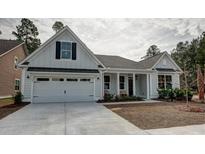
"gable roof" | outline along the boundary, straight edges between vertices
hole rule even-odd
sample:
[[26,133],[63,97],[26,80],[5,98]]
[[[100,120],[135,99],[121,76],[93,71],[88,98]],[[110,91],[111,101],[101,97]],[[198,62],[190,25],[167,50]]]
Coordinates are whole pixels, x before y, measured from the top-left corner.
[[85,48],[89,56],[91,56],[94,60],[94,61],[103,67],[105,66],[95,57],[93,53],[80,39],[68,26],[65,26],[64,28],[55,34],[49,39],[45,42],[37,49],[31,54],[21,62],[20,62],[19,66],[25,65],[24,64],[25,62],[38,53],[46,46],[52,41],[63,33],[67,31],[68,32],[80,43],[83,48]]
[[166,52],[161,52],[163,53],[160,53],[151,57],[145,59],[138,62],[138,67],[144,69],[151,69],[161,58],[164,54]]
[[133,69],[151,69],[157,62],[161,57],[164,54],[162,53],[156,55],[146,59],[138,62],[128,59],[118,56],[110,55],[95,55],[106,67],[115,68]]
[[156,64],[158,64],[161,59],[164,55],[167,55],[170,60],[175,64],[178,69],[178,71],[182,71],[179,67],[173,60],[167,52],[163,52],[161,53],[160,53],[151,57],[150,57],[138,62],[128,59],[119,56],[107,55],[95,55],[104,65],[104,66],[112,68],[132,69],[153,69]]
[[9,51],[22,44],[24,43],[22,41],[12,40],[0,39],[0,55],[2,55]]
[[117,68],[132,69],[136,69],[137,63],[137,62],[118,56],[108,55],[95,55],[104,65],[104,66],[112,68]]

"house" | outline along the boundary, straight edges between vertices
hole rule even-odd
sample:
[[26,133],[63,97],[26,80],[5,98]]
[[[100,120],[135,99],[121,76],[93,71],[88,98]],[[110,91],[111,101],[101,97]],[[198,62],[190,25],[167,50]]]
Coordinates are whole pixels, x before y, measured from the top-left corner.
[[0,39],[0,66],[1,70],[0,75],[0,98],[5,98],[14,96],[16,92],[18,92],[20,89],[21,73],[21,69],[19,68],[17,68],[17,64],[21,61],[26,57],[26,49],[24,43],[19,41],[13,40],[8,40]]
[[24,96],[24,101],[30,101],[34,103],[43,102],[65,102],[88,101],[95,101],[103,98],[104,94],[108,93],[116,95],[121,95],[123,94],[139,96],[143,97],[147,99],[155,98],[158,96],[157,89],[162,88],[179,87],[180,85],[179,76],[182,71],[176,63],[175,63],[167,52],[162,53],[139,62],[133,61],[119,56],[99,55],[94,54],[74,33],[68,26],[66,26],[43,44],[35,51],[20,63],[19,66],[23,69],[22,78],[22,92]]

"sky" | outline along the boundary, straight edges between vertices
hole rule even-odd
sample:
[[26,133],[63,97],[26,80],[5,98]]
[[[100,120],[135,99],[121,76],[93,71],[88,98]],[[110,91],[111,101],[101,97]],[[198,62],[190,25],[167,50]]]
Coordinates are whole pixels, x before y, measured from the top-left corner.
[[[138,61],[146,54],[146,50],[152,45],[155,44],[159,47],[161,51],[165,51],[170,52],[174,47],[175,49],[177,43],[181,41],[190,41],[194,38],[198,37],[205,29],[205,19],[191,19],[187,18],[183,19],[167,19],[169,18],[163,19],[159,18],[155,19],[147,18],[146,19],[140,18],[129,18],[123,19],[119,18],[115,19],[109,18],[96,18],[98,19],[90,18],[86,19],[86,18],[79,19],[79,18],[56,19],[52,18],[41,18],[37,19],[33,18],[29,20],[32,20],[37,27],[39,31],[39,37],[42,43],[51,37],[55,33],[52,29],[52,25],[53,25],[55,21],[60,21],[69,26],[84,43],[96,54],[118,55],[127,58]],[[16,30],[16,25],[19,25],[21,19],[13,18],[0,18],[0,29],[2,33],[0,36],[0,39],[15,39],[11,33]]]

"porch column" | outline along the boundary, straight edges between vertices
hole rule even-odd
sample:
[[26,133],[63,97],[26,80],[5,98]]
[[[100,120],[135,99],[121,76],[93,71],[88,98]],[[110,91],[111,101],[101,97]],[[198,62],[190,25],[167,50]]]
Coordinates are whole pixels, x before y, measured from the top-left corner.
[[103,99],[104,95],[104,73],[102,72],[100,73],[101,81],[101,99]]
[[136,96],[136,80],[135,75],[137,74],[133,73],[133,96]]
[[146,83],[147,87],[147,99],[150,99],[150,85],[149,76],[151,75],[147,74],[146,75],[146,81],[147,85]]
[[117,73],[117,81],[116,79],[117,83],[116,82],[117,86],[116,84],[117,89],[117,93],[118,97],[120,94],[120,90],[119,83],[120,73]]

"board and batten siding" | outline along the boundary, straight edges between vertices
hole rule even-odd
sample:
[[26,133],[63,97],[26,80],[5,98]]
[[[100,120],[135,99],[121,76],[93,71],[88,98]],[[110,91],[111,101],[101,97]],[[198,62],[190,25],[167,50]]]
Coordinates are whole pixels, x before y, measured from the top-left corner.
[[175,65],[173,63],[168,57],[166,54],[159,62],[155,67],[156,68],[164,68],[173,69],[177,69]]
[[[71,35],[66,32],[67,33],[64,33],[52,41],[38,53],[33,57],[29,61],[29,66],[36,67],[42,67],[61,68],[79,68],[92,69],[96,69],[98,66],[94,61],[93,57],[90,56],[81,45],[81,44],[76,41]],[[60,41],[75,42],[77,43],[77,56],[76,60],[57,59],[56,58],[56,41]]]

